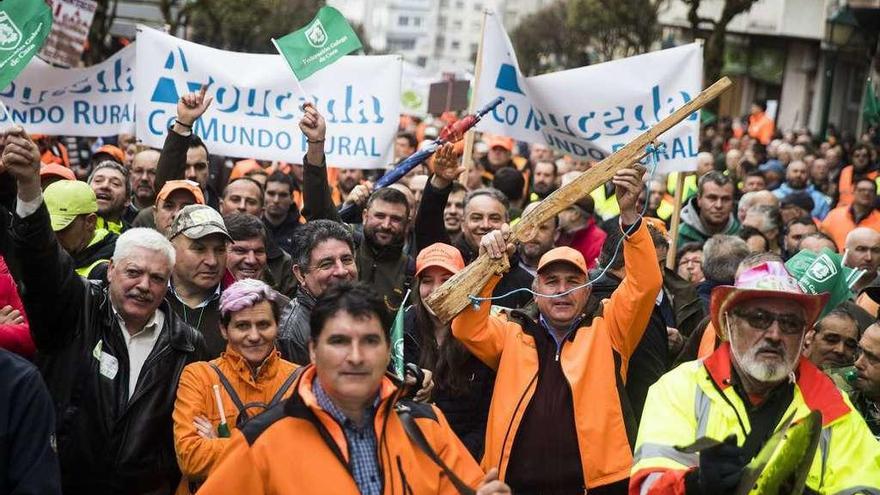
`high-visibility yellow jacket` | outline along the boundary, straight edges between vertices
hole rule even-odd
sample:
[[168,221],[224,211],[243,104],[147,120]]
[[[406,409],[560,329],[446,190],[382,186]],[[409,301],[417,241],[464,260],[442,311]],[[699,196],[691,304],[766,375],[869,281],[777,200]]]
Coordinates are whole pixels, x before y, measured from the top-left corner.
[[[684,475],[699,464],[698,454],[683,454],[673,447],[688,445],[704,435],[721,441],[731,434],[736,434],[740,446],[745,440],[744,428],[752,431],[743,401],[731,385],[731,356],[729,343],[725,343],[705,360],[685,363],[665,375],[650,388],[639,431],[630,482],[630,495],[685,495]],[[814,409],[822,414],[822,430],[818,447],[807,478],[807,486],[820,494],[880,494],[880,444],[875,440],[863,419],[828,377],[806,359],[800,358],[793,398],[782,418],[795,411],[795,420],[805,417]]]

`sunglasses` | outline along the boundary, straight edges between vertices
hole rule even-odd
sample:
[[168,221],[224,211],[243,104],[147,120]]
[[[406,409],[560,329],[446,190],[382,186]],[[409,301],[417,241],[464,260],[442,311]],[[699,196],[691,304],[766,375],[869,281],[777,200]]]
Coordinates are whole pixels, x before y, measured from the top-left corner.
[[758,309],[759,310],[736,310],[732,311],[733,315],[743,320],[753,328],[764,331],[770,328],[775,320],[778,324],[781,333],[787,335],[794,335],[802,333],[805,329],[806,325],[806,321],[801,317],[791,314],[778,314]]

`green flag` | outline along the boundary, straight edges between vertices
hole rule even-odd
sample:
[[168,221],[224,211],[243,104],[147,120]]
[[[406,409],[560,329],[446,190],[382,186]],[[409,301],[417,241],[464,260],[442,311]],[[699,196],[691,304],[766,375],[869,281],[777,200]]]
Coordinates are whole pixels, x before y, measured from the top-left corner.
[[826,248],[819,254],[804,250],[800,251],[785,263],[786,268],[792,276],[796,279],[803,290],[809,294],[817,294],[828,292],[830,297],[820,316],[825,316],[829,311],[850,297],[852,287],[865,271],[847,267],[842,264],[843,257]]
[[867,124],[876,124],[880,123],[880,99],[877,97],[872,80],[869,77],[866,82],[865,92],[862,111],[864,119]]
[[409,296],[411,291],[408,290],[400,304],[391,329],[392,357],[392,361],[395,372],[400,379],[404,379],[404,324],[405,304]]
[[298,80],[303,80],[325,67],[333,63],[343,56],[363,47],[354,31],[340,12],[332,7],[326,6],[321,8],[315,18],[305,27],[276,40],[272,40],[277,50],[285,59]]
[[0,5],[0,89],[6,88],[19,74],[42,46],[51,29],[53,18],[51,8],[42,0],[1,0]]

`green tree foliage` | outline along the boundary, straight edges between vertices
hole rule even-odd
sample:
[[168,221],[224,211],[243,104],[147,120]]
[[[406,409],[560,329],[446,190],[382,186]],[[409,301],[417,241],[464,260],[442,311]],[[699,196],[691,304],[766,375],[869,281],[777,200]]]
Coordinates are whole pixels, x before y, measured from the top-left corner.
[[[681,0],[689,7],[688,16],[694,38],[705,37],[706,41],[704,47],[704,79],[707,85],[717,80],[720,76],[724,61],[724,54],[726,42],[726,30],[729,23],[738,15],[748,11],[758,0],[725,0],[721,14],[718,19],[709,18],[700,16],[698,12],[702,0]],[[717,107],[717,100],[711,105]]]
[[275,53],[269,38],[279,38],[303,26],[311,20],[325,3],[323,0],[200,0],[190,14],[191,39],[195,42],[222,49],[253,53]]
[[527,75],[583,66],[647,52],[660,37],[660,27],[657,21],[658,10],[665,0],[560,0],[524,18],[511,34],[521,69]]

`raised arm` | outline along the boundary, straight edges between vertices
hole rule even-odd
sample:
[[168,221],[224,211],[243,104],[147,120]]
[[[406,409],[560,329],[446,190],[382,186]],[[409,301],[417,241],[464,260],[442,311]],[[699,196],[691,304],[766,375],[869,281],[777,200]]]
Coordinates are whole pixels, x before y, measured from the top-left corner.
[[186,161],[186,156],[189,146],[189,142],[195,121],[201,117],[213,101],[212,97],[206,96],[207,86],[203,85],[198,93],[188,93],[179,99],[177,106],[177,117],[167,134],[159,159],[154,186],[156,191],[160,190],[168,180],[185,179]]
[[23,302],[30,321],[30,329],[37,349],[45,351],[64,346],[74,338],[76,329],[82,326],[74,324],[80,318],[85,306],[87,282],[75,273],[72,260],[59,244],[51,227],[49,214],[43,201],[39,175],[40,157],[37,147],[21,127],[15,126],[7,132],[6,145],[2,155],[3,163],[9,173],[15,177],[18,187],[17,202],[12,234],[16,253],[23,271],[23,282],[26,289]]
[[339,222],[340,218],[332,197],[327,176],[326,161],[324,146],[326,135],[326,124],[324,119],[311,102],[303,106],[303,116],[299,124],[300,129],[306,137],[308,146],[303,165],[303,205],[302,214],[308,220],[327,219]]
[[625,265],[625,279],[612,295],[603,311],[613,344],[627,358],[632,355],[643,335],[662,284],[662,276],[656,254],[646,222],[642,222],[636,210],[636,201],[643,185],[641,179],[643,168],[627,168],[618,172],[613,179],[620,208],[620,226],[626,234],[627,229],[635,229],[623,242]]
[[450,244],[450,239],[445,229],[443,214],[453,183],[464,170],[454,152],[454,147],[450,142],[439,148],[434,155],[434,173],[426,185],[415,220],[414,230],[416,254],[422,249],[434,243],[439,242]]

